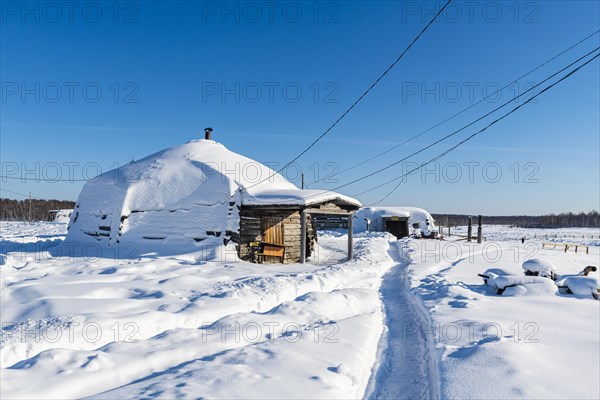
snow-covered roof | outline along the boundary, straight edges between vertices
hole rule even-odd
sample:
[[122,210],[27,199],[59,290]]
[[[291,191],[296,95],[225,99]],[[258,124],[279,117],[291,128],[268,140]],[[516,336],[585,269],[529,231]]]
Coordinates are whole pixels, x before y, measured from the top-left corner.
[[421,208],[413,207],[369,207],[372,211],[381,213],[381,217],[390,217],[394,216],[405,217],[409,217],[413,214],[419,214],[430,215],[427,211]]
[[84,185],[71,220],[68,239],[77,240],[95,237],[100,241],[109,240],[111,244],[126,240],[150,239],[163,240],[181,236],[201,241],[208,232],[238,231],[240,205],[283,205],[306,206],[327,201],[337,201],[344,204],[361,207],[358,201],[334,192],[320,191],[303,191],[268,167],[258,162],[229,150],[221,144],[211,140],[202,139],[164,150],[132,163],[100,175]]
[[328,202],[341,203],[352,206],[361,207],[361,203],[350,197],[333,192],[324,190],[301,190],[297,189],[280,189],[264,191],[254,195],[244,196],[243,205],[266,205],[270,204],[277,205],[291,205],[308,206]]

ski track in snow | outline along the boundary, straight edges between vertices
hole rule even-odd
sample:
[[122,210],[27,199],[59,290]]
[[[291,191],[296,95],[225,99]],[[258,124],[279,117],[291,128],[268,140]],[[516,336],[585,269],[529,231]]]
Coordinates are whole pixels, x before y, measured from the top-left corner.
[[399,241],[390,246],[389,255],[398,264],[384,275],[380,292],[384,307],[387,331],[382,337],[379,353],[379,365],[370,383],[371,391],[369,399],[435,399],[439,397],[435,364],[430,352],[432,345],[428,343],[425,329],[428,325],[428,321],[419,309],[415,299],[411,297],[411,287],[407,275],[408,262],[403,261],[408,259],[402,249]]

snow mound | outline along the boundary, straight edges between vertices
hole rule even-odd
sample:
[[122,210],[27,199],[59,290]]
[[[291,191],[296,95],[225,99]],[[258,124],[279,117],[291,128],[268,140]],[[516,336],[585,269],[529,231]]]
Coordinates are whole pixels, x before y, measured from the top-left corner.
[[554,264],[546,260],[538,259],[529,259],[522,264],[522,268],[526,271],[539,276],[549,278],[553,277],[557,270]]

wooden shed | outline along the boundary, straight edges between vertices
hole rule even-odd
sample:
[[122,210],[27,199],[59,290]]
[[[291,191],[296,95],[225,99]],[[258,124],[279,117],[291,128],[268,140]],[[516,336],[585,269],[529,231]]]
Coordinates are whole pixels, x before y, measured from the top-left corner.
[[365,207],[356,213],[355,222],[356,231],[373,231],[388,232],[399,238],[410,236],[433,238],[437,235],[438,229],[431,214],[422,208],[414,207],[385,206],[381,207]]
[[249,260],[253,258],[251,245],[256,242],[281,246],[283,250],[283,257],[278,257],[266,255],[262,257],[264,262],[282,262],[287,263],[302,262],[312,254],[316,238],[315,225],[312,220],[318,217],[335,217],[338,227],[348,228],[348,243],[349,258],[352,258],[352,224],[354,211],[360,208],[360,203],[353,199],[331,192],[312,190],[299,190],[285,193],[277,200],[257,199],[249,204],[242,205],[240,212],[239,247],[239,255],[241,259]]

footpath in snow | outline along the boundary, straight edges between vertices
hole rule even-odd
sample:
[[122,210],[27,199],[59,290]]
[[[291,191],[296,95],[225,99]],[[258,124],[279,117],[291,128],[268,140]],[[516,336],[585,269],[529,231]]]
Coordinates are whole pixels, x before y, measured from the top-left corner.
[[381,297],[384,304],[386,331],[382,337],[379,354],[379,364],[376,372],[372,377],[370,399],[439,399],[437,370],[432,353],[432,343],[427,341],[427,336],[425,332],[429,324],[421,308],[411,293],[410,283],[407,275],[409,259],[397,241],[390,246],[389,255],[397,264],[391,270],[384,275],[381,290]]

